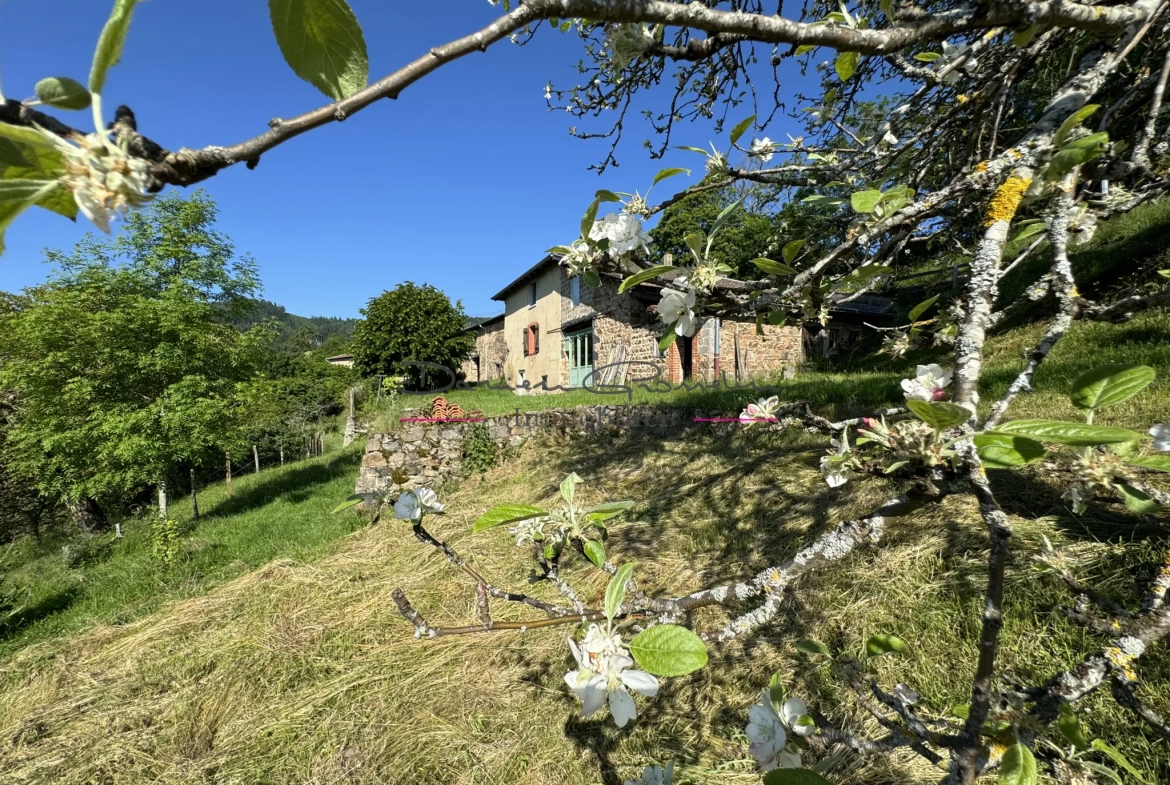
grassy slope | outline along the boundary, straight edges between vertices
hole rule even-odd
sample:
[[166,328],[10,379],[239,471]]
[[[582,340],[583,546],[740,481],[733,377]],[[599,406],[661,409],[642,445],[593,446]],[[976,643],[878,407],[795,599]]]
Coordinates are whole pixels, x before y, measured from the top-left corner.
[[183,552],[172,568],[163,568],[153,554],[149,520],[139,518],[126,522],[124,539],[115,541],[112,533],[95,538],[86,550],[90,553],[71,569],[57,544],[26,541],[0,555],[0,572],[6,586],[23,599],[24,610],[0,629],[0,657],[39,640],[73,631],[93,620],[116,624],[131,621],[157,609],[167,600],[195,595],[277,558],[310,559],[320,556],[331,541],[352,531],[353,523],[328,515],[338,499],[350,494],[361,451],[353,449],[233,478],[233,497],[225,499],[223,483],[214,484],[200,493],[201,520],[192,521],[189,497],[171,504],[170,514],[185,533]]
[[[399,523],[385,522],[349,534],[313,565],[282,559],[121,627],[109,615],[87,632],[31,645],[0,662],[0,769],[18,783],[571,783],[620,782],[652,759],[678,758],[684,783],[758,783],[742,734],[747,708],[772,671],[780,670],[792,688],[837,721],[863,722],[863,712],[822,667],[793,652],[794,641],[811,636],[854,653],[873,632],[894,632],[914,646],[911,658],[885,658],[877,664],[884,683],[909,682],[936,711],[967,700],[981,607],[986,537],[970,500],[953,499],[922,516],[893,524],[880,550],[864,552],[800,581],[775,629],[745,645],[726,646],[697,676],[669,681],[656,701],[640,703],[641,719],[623,733],[606,721],[582,721],[561,677],[569,663],[562,633],[548,631],[416,641],[389,601],[390,589],[400,585],[433,624],[468,623],[475,617],[471,590],[438,554],[413,540]],[[892,485],[876,479],[830,491],[816,469],[825,439],[800,433],[748,432],[730,436],[532,443],[507,465],[459,488],[435,529],[500,583],[524,588],[528,571],[505,531],[470,536],[473,518],[492,503],[550,501],[563,474],[574,469],[588,481],[588,500],[639,498],[633,522],[613,526],[610,550],[614,559],[638,561],[644,586],[671,592],[745,574],[790,554],[820,531],[886,497]],[[1024,681],[1039,682],[1101,644],[1064,620],[1059,607],[1069,599],[1053,581],[1030,570],[1028,555],[1044,534],[1068,549],[1078,574],[1134,608],[1133,580],[1151,576],[1162,561],[1166,538],[1123,510],[1095,508],[1078,520],[1069,515],[1041,473],[1010,477],[992,475],[1016,528],[1001,666]],[[1016,417],[1070,415],[1063,393],[1075,373],[1103,361],[1150,363],[1161,371],[1154,388],[1099,420],[1134,427],[1170,412],[1170,318],[1158,313],[1121,326],[1077,324],[1038,375],[1037,388],[1011,412]],[[828,377],[809,374],[788,383],[784,395],[810,398],[839,416],[898,399],[897,379],[923,355]],[[250,541],[246,527],[348,527],[354,520],[323,516],[353,481],[351,475],[286,492],[271,504],[221,521]],[[1119,746],[1156,781],[1170,779],[1170,752],[1102,695],[1086,700],[1088,728]],[[832,775],[837,783],[934,782],[938,776],[907,757],[859,763]],[[1005,387],[1040,328],[1026,328],[992,342],[986,398]],[[1144,659],[1145,697],[1162,715],[1170,714],[1170,659],[1162,645]],[[605,585],[598,572],[578,563],[570,572],[594,603]],[[497,619],[526,617],[521,611],[496,608]]]

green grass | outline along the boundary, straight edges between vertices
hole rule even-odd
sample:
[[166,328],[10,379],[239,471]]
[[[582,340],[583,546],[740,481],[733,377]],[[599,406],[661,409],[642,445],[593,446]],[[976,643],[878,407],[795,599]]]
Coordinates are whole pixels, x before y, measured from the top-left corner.
[[13,593],[23,608],[0,629],[0,657],[45,638],[67,634],[93,622],[122,624],[148,614],[170,600],[192,596],[277,558],[307,560],[319,557],[338,538],[352,531],[353,520],[329,515],[334,506],[351,493],[361,452],[354,448],[233,478],[231,498],[225,497],[223,483],[215,483],[199,493],[200,520],[192,521],[189,497],[174,501],[169,513],[183,531],[182,550],[174,566],[166,567],[153,555],[149,520],[142,518],[127,520],[120,541],[111,533],[99,535],[83,545],[72,545],[85,551],[72,569],[57,543],[38,544],[28,539],[3,552],[0,567],[5,589]]

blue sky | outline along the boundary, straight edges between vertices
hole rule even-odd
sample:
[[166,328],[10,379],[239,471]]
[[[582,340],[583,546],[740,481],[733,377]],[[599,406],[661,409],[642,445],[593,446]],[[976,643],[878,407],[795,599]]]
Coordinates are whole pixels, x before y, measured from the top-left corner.
[[[434,284],[477,316],[501,311],[489,297],[539,259],[547,247],[574,239],[581,214],[597,189],[644,190],[655,172],[668,165],[693,168],[692,183],[703,174],[700,156],[677,150],[656,161],[640,145],[650,128],[636,121],[618,152],[620,167],[600,176],[586,169],[603,158],[608,142],[575,140],[567,131],[571,124],[601,129],[545,107],[542,89],[551,78],[557,86],[574,84],[582,47],[574,34],[560,35],[546,26],[527,47],[504,43],[445,66],[403,92],[398,101],[384,101],[345,121],[306,134],[266,154],[255,171],[235,166],[204,184],[220,208],[219,229],[259,262],[265,297],[301,315],[355,316],[369,298],[405,280]],[[263,132],[270,117],[290,117],[326,103],[327,99],[289,70],[278,51],[262,0],[152,0],[139,4],[121,64],[112,70],[103,98],[108,114],[121,102],[135,109],[141,131],[171,149],[235,143]],[[6,97],[27,97],[39,78],[61,74],[86,81],[93,47],[111,3],[98,0],[5,0],[0,6],[0,76]],[[484,0],[436,0],[424,3],[349,0],[366,33],[372,80],[386,74],[434,46],[477,29],[499,13]],[[93,227],[81,217],[76,225],[39,209],[23,214],[6,233],[7,250],[0,260],[0,290],[14,291],[45,279],[42,248],[68,248]],[[714,137],[709,125],[681,125],[674,143],[704,146]],[[765,131],[773,140],[797,131],[788,118],[779,118]],[[79,127],[89,127],[89,113],[58,113]],[[661,185],[685,186],[682,176]]]

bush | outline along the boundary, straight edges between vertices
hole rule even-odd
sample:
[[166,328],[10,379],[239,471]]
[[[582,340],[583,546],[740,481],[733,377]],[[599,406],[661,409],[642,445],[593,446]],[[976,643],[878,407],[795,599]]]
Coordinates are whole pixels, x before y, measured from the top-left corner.
[[462,468],[465,474],[482,474],[495,465],[499,457],[499,447],[491,437],[487,426],[482,423],[475,423],[470,427],[465,439],[462,460]]

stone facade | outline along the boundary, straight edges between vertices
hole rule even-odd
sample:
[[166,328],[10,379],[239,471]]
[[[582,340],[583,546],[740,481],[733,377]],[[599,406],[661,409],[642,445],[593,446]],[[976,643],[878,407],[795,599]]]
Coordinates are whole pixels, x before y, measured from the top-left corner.
[[474,332],[476,336],[475,347],[470,357],[463,364],[461,369],[465,382],[481,382],[503,377],[508,351],[504,335],[504,317],[501,315],[468,328],[468,332]]
[[[505,302],[504,331],[509,352],[504,375],[514,387],[527,380],[534,392],[580,385],[585,380],[570,377],[569,338],[583,331],[592,331],[593,374],[588,386],[615,381],[626,383],[659,379],[677,384],[687,379],[709,382],[726,377],[742,380],[749,377],[792,372],[804,359],[803,333],[800,327],[765,325],[763,336],[757,335],[755,321],[702,320],[694,337],[677,341],[663,353],[657,349],[663,327],[653,310],[662,288],[649,282],[620,295],[618,276],[603,276],[601,287],[590,287],[573,278],[550,255],[494,297]],[[537,355],[513,359],[525,349],[525,331],[536,325],[542,336]],[[689,347],[691,360],[688,368],[681,353]],[[604,370],[620,361],[631,365]]]

